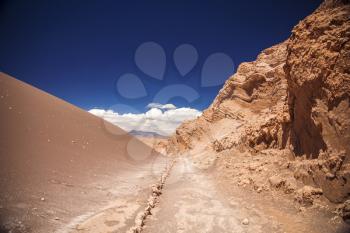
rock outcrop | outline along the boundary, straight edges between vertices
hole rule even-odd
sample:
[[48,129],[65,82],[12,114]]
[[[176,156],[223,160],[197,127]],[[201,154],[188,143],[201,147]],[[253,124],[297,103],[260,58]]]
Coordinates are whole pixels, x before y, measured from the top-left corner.
[[350,110],[349,105],[350,83],[350,8],[349,1],[325,1],[316,11],[301,22],[293,30],[288,45],[288,53],[285,67],[285,72],[288,83],[288,107],[291,120],[290,141],[293,151],[296,156],[304,155],[308,158],[317,160],[309,162],[308,175],[312,177],[312,182],[323,189],[325,196],[335,202],[340,202],[349,196],[350,186],[350,171],[348,162],[350,158]]
[[242,152],[247,151],[253,153],[272,148],[281,151],[281,156],[286,156],[291,160],[298,158],[294,168],[294,177],[309,185],[321,188],[323,195],[333,202],[342,202],[350,197],[350,64],[350,5],[348,0],[326,0],[315,12],[303,20],[294,28],[290,37],[286,41],[265,50],[257,57],[256,61],[243,63],[238,68],[237,72],[228,79],[210,107],[197,119],[186,122],[180,126],[169,140],[167,147],[168,153],[188,153],[199,154],[204,158],[233,148]]
[[196,141],[211,143],[211,147],[216,151],[220,151],[243,144],[255,149],[266,147],[285,147],[286,141],[283,137],[282,129],[278,122],[289,121],[286,102],[287,100],[287,83],[283,67],[285,64],[287,53],[287,41],[263,51],[258,57],[256,61],[243,63],[238,68],[237,73],[228,79],[210,107],[199,118],[184,123],[176,130],[176,134],[170,139],[169,148],[170,153],[174,151],[181,152],[193,148],[197,145]]

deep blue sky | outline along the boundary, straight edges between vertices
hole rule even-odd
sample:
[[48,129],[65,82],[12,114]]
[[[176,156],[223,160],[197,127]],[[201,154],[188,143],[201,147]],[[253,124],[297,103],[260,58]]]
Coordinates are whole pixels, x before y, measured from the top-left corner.
[[[130,105],[141,111],[152,99],[157,90],[171,83],[184,83],[193,87],[199,92],[201,99],[189,105],[199,109],[207,108],[221,87],[201,88],[199,79],[201,67],[206,57],[215,52],[223,52],[231,56],[236,66],[243,61],[252,61],[260,51],[289,37],[290,32],[294,25],[317,8],[321,1],[311,0],[269,1],[191,1],[187,0],[175,1],[87,1],[83,0],[65,1],[24,1],[10,0],[0,2],[0,70],[48,92],[82,108],[87,109],[95,107],[108,108],[112,105],[121,103]],[[164,81],[160,82],[149,77],[138,69],[134,61],[134,52],[140,44],[148,41],[155,41],[164,47],[167,57],[167,65]],[[144,82],[149,95],[139,100],[127,100],[118,94],[115,87],[116,80],[124,73],[135,73]],[[182,43],[188,43],[197,48],[199,55],[198,63],[185,79],[179,75],[171,59],[174,49]],[[172,101],[181,107],[189,104],[179,98]]]

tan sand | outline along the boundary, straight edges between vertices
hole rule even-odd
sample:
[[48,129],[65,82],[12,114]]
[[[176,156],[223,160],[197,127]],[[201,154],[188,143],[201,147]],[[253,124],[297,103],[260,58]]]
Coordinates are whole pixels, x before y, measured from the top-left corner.
[[[112,203],[125,201],[122,197],[131,198],[143,190],[148,190],[150,184],[157,179],[157,172],[163,160],[159,159],[155,160],[157,154],[150,148],[141,142],[135,144],[135,138],[124,133],[118,128],[62,100],[2,73],[0,73],[0,200],[0,225],[16,232],[52,232],[70,224],[73,219],[79,223],[79,216],[86,215]],[[139,148],[133,148],[138,153],[132,155],[128,154],[127,146],[130,141]],[[138,195],[137,199],[142,204],[142,195]],[[159,164],[154,166],[154,160]]]

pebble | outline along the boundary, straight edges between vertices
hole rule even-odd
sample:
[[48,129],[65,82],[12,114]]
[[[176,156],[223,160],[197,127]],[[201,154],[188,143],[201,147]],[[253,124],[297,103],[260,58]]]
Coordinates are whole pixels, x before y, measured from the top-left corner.
[[40,200],[42,201],[45,201],[45,198],[43,197],[42,196]]
[[243,218],[242,224],[244,225],[248,225],[249,223],[249,221],[246,217],[244,220]]
[[335,175],[329,172],[327,173],[326,174],[326,178],[332,179],[335,178]]

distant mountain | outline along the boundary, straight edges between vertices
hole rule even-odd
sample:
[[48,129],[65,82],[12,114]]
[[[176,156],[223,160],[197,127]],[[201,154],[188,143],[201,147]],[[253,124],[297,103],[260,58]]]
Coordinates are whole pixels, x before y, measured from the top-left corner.
[[149,132],[143,131],[133,130],[129,132],[129,134],[135,136],[148,137],[163,138],[167,138],[169,137],[153,132]]

